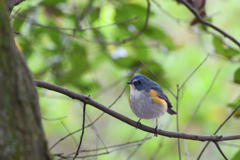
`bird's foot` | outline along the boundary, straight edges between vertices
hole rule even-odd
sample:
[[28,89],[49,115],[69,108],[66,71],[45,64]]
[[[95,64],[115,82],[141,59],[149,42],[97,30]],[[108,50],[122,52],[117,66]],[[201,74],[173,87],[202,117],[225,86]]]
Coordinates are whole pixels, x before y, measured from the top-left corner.
[[155,130],[155,135],[157,138],[158,134],[158,127],[156,125]]
[[141,128],[142,125],[140,121],[137,121],[137,128]]

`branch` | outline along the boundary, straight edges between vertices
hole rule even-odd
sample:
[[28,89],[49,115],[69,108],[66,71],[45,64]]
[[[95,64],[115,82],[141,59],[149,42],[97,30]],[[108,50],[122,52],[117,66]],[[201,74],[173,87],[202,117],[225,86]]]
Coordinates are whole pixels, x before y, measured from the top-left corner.
[[74,160],[76,159],[74,158],[76,158],[78,154],[82,143],[84,132],[85,126],[84,128],[85,124],[85,117],[86,103],[84,103],[83,110],[83,116],[82,129],[82,134],[81,135],[79,144],[77,150],[73,159]]
[[222,151],[218,143],[216,142],[214,142],[214,143],[218,149],[220,153],[221,153],[225,160],[229,160],[227,158]]
[[232,41],[234,43],[240,48],[240,43],[234,38],[219,28],[218,27],[203,19],[193,7],[187,2],[185,1],[187,0],[179,0],[179,2],[186,6],[195,16],[200,23],[204,25],[208,26],[222,34],[222,35],[226,37]]
[[[49,83],[37,80],[35,80],[35,85],[39,87],[58,92],[70,97],[70,98],[79,100],[84,103],[88,104],[118,119],[123,122],[132,126],[138,128],[143,131],[156,134],[156,132],[155,128],[152,128],[142,124],[141,126],[136,122],[110,109],[102,104],[101,104],[85,95],[77,93],[62,87]],[[179,133],[161,130],[159,129],[157,132],[158,135],[160,135],[171,138],[179,138],[192,140],[201,141],[216,141],[214,142],[223,141],[240,139],[240,134],[238,135],[228,135],[224,136],[214,135],[199,135],[189,134],[178,132]],[[233,114],[236,110],[234,110]]]
[[19,4],[24,1],[26,0],[6,0],[7,5],[9,10],[9,15],[10,15],[12,10],[14,7],[15,6]]
[[[179,86],[178,84],[176,85],[177,87],[176,103],[176,113],[177,111],[176,117],[176,121],[177,131],[179,134],[179,94],[180,88],[179,90]],[[181,151],[180,144],[180,140],[179,137],[177,141],[178,143],[178,148],[179,160],[181,160]]]

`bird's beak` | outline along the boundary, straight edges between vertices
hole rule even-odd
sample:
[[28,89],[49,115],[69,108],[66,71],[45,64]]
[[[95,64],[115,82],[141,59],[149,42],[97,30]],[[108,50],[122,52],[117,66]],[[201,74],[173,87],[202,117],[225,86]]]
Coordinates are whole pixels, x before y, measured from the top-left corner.
[[132,84],[129,80],[127,83],[128,84]]

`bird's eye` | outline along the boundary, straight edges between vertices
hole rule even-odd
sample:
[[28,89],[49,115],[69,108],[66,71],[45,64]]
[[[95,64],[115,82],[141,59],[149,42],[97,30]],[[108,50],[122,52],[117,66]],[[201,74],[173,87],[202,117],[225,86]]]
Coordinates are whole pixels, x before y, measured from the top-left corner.
[[140,79],[139,81],[137,81],[138,84],[142,84],[141,83]]

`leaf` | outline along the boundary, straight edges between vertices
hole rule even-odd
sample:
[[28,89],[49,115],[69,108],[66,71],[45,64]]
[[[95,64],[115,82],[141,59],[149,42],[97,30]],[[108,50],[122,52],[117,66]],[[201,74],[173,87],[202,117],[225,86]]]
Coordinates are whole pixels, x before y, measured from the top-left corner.
[[240,149],[234,156],[232,159],[233,160],[239,160],[240,158]]
[[160,29],[152,26],[148,26],[146,30],[145,29],[144,34],[151,38],[160,42],[160,44],[166,47],[167,47],[168,50],[173,50],[175,48],[174,45],[174,44],[170,37],[164,32]]
[[[121,5],[121,7],[116,8],[117,13],[115,18],[116,22],[119,22],[124,21],[128,19],[130,19],[137,16],[138,18],[137,20],[130,22],[137,27],[137,28],[142,27],[145,22],[147,10],[147,5],[143,6],[137,5],[139,4],[129,3],[125,3]],[[153,12],[150,11],[150,16],[153,15]]]
[[238,55],[240,54],[239,52],[231,48],[225,48],[222,42],[218,38],[214,37],[213,39],[213,43],[215,48],[215,51],[219,54],[227,58],[231,59],[233,56]]
[[[233,110],[239,106],[240,104],[240,94],[233,102],[228,104],[228,106],[232,108],[232,110]],[[234,114],[235,117],[240,117],[240,109],[238,109]]]
[[234,76],[234,82],[240,84],[240,68],[239,68],[235,71]]

